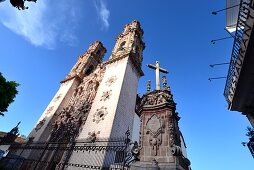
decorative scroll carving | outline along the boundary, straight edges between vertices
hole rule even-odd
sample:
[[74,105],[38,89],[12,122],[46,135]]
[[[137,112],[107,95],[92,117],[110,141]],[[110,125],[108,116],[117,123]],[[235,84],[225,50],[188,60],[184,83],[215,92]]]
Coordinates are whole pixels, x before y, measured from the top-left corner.
[[92,73],[88,76],[84,77],[83,81],[81,83],[73,93],[73,94],[67,106],[64,108],[56,115],[55,120],[52,125],[53,126],[51,138],[51,141],[59,141],[64,140],[68,141],[74,138],[79,132],[79,130],[82,124],[84,124],[87,118],[89,112],[91,108],[92,103],[97,92],[97,89],[103,77],[105,71],[105,67],[101,65],[99,65],[93,73]]
[[159,105],[164,103],[168,103],[174,105],[176,104],[174,102],[171,94],[170,91],[166,91],[158,90],[160,91],[156,90],[158,91],[154,91],[143,96],[141,103],[141,106],[150,105]]
[[100,101],[105,101],[109,99],[112,94],[112,90],[108,90],[110,91],[103,92],[102,96],[101,97]]
[[96,109],[98,110],[94,113],[93,118],[93,122],[99,123],[102,119],[103,121],[105,117],[108,113],[107,108],[103,106],[99,109]]
[[46,120],[44,119],[46,118],[42,119],[36,126],[35,129],[36,133],[40,128],[41,130],[41,128],[44,124]]
[[162,142],[162,133],[164,133],[165,125],[165,124],[164,120],[163,120],[156,115],[154,113],[148,120],[146,124],[146,134],[150,134],[149,138],[149,142],[152,147],[153,151],[153,155],[155,156],[157,155],[157,151]]
[[106,85],[109,86],[111,86],[115,81],[116,83],[117,77],[115,76],[110,76],[112,77],[108,78],[107,82],[106,80]]

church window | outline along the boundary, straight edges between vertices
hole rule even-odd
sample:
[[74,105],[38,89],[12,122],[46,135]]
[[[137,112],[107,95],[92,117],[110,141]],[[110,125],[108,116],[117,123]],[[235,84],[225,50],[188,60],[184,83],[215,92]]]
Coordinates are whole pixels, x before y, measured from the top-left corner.
[[87,76],[91,74],[94,69],[94,66],[92,65],[91,64],[87,70],[86,69],[85,75]]
[[123,41],[120,45],[117,51],[120,51],[124,50],[124,46],[126,42],[127,41]]
[[80,62],[75,68],[75,70],[77,70],[81,64]]
[[99,55],[100,54],[100,50],[99,49],[96,51],[96,55]]

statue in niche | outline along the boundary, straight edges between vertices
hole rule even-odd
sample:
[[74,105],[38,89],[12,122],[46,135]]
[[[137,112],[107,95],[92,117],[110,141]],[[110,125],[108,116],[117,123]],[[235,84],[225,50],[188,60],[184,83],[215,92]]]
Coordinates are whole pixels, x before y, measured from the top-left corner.
[[98,86],[99,86],[99,82],[95,80],[93,80],[89,82],[87,89],[86,96],[85,94],[86,102],[88,103],[92,103],[93,100],[96,94]]

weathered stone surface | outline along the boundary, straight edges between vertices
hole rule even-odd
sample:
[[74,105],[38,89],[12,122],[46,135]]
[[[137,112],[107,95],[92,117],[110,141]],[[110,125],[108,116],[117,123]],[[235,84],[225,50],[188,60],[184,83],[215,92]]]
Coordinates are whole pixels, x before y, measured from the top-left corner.
[[[185,146],[182,145],[182,139],[181,133],[178,126],[178,122],[180,118],[175,110],[176,110],[176,105],[173,100],[172,95],[168,87],[164,90],[157,90],[147,93],[142,97],[138,107],[139,108],[140,120],[141,122],[139,147],[140,148],[140,160],[131,165],[131,169],[150,169],[181,170],[189,170],[189,166],[184,160],[186,159],[182,153],[182,150],[185,150]],[[153,165],[154,160],[158,163],[156,167]],[[166,85],[166,81],[164,77],[164,85]]]

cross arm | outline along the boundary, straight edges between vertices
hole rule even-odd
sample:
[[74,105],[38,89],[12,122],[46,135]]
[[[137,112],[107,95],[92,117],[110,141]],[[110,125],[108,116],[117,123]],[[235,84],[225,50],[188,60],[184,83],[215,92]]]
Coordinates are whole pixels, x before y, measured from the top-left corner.
[[157,67],[151,64],[147,64],[148,67],[154,69],[158,68]]
[[168,71],[162,68],[159,68],[159,69],[162,73],[166,73],[167,75]]

